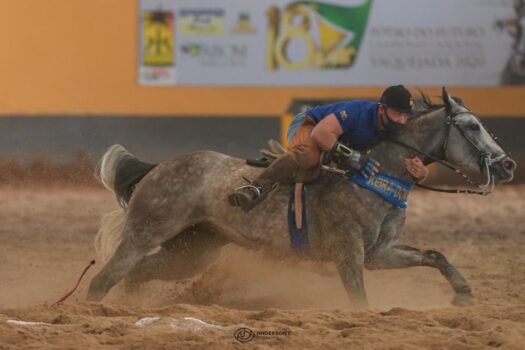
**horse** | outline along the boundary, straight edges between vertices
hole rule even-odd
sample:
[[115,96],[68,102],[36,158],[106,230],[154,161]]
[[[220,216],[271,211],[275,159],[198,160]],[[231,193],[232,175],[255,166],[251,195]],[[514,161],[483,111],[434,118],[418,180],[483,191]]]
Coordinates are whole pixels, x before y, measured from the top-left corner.
[[[249,249],[261,249],[278,258],[294,255],[288,232],[287,211],[290,187],[285,185],[278,186],[266,200],[248,213],[229,206],[227,197],[231,190],[243,184],[245,178],[255,178],[262,169],[248,165],[245,160],[212,151],[199,151],[157,164],[148,164],[139,160],[120,145],[114,145],[102,157],[99,168],[100,181],[115,194],[123,209],[106,219],[96,239],[97,250],[105,250],[110,259],[90,283],[87,300],[100,301],[118,281],[125,277],[141,282],[149,278],[182,279],[199,273],[215,260],[222,246],[230,242]],[[336,173],[326,172],[307,185],[308,191],[307,205],[309,249],[300,259],[334,264],[354,309],[368,308],[368,303],[363,278],[363,269],[395,269],[422,266],[437,268],[454,290],[453,304],[470,303],[474,295],[466,280],[440,251],[424,250],[398,243],[405,223],[406,210],[386,201],[375,193],[361,187]],[[425,164],[438,160],[485,175],[494,183],[511,181],[517,165],[484,127],[476,115],[443,88],[441,104],[433,103],[425,94],[417,101],[414,114],[395,140],[387,139],[372,148],[369,155],[381,163],[381,172],[409,183],[415,182],[404,167],[404,159],[418,155],[416,151],[426,153]],[[160,245],[160,251],[151,254]],[[113,242],[113,248],[106,243]]]

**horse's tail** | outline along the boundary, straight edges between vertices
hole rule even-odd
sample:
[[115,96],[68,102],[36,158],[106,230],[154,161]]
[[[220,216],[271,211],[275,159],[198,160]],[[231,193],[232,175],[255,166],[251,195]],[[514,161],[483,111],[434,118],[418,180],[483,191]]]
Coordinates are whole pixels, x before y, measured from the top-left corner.
[[105,263],[109,260],[120,243],[122,239],[122,235],[126,212],[121,208],[107,214],[102,218],[99,230],[95,238],[94,244],[97,255],[102,262]]
[[107,150],[97,165],[96,175],[105,187],[111,191],[114,192],[120,205],[125,208],[132,194],[136,184],[157,165],[143,162],[138,159],[121,145],[115,144]]
[[104,263],[110,259],[120,242],[125,220],[125,209],[136,185],[145,175],[155,167],[155,165],[142,162],[120,145],[113,145],[105,153],[97,165],[96,176],[106,188],[115,193],[118,201],[122,208],[111,212],[105,215],[101,221],[100,228],[95,239],[95,249],[99,257]]

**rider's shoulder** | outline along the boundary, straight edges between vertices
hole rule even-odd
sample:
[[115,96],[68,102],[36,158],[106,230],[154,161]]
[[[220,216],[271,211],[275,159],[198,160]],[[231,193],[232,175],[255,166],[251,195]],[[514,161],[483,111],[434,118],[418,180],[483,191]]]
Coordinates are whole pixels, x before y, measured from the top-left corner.
[[341,107],[342,107],[349,110],[355,110],[364,111],[369,109],[378,103],[369,100],[361,99],[356,99],[354,100],[345,101],[341,102]]

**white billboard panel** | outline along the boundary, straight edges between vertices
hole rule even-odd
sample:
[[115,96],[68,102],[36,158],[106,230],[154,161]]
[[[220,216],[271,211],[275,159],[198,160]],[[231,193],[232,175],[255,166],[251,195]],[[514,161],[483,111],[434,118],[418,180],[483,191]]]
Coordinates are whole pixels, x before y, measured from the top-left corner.
[[[139,24],[139,80],[140,84],[171,85],[291,86],[364,86],[397,84],[420,85],[491,86],[509,84],[522,84],[525,80],[525,56],[521,24],[521,2],[509,0],[334,0],[327,1],[239,0],[206,1],[202,0],[141,0]],[[162,49],[171,50],[171,61]]]

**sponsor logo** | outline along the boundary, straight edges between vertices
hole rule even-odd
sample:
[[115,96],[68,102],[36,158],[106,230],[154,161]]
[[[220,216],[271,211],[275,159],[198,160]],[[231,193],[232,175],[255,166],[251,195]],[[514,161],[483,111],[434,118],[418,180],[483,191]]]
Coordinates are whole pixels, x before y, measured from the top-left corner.
[[181,36],[216,36],[224,34],[224,9],[181,9],[179,13],[179,30]]
[[195,57],[199,56],[202,50],[202,45],[197,43],[188,43],[181,46],[181,49],[183,53],[188,54]]
[[201,66],[232,66],[247,65],[248,61],[248,46],[245,44],[230,43],[232,44],[206,44],[194,42],[189,42],[181,45],[179,50],[185,55],[191,57],[199,62]]
[[258,31],[253,27],[251,23],[249,14],[245,12],[241,12],[239,15],[238,21],[236,25],[232,30],[232,33],[237,34],[254,34]]
[[367,180],[370,185],[378,189],[386,192],[390,195],[394,197],[395,199],[403,201],[407,201],[410,191],[404,188],[400,185],[396,183],[396,182],[381,176],[372,176]]
[[296,1],[291,3],[282,11],[276,6],[270,7],[267,12],[268,21],[266,65],[267,69],[274,70],[281,68],[292,70],[299,70],[312,67],[321,69],[336,68],[350,68],[354,63],[360,47],[369,17],[372,0],[366,0],[363,4],[355,6],[345,6],[316,1]]
[[151,66],[155,67],[164,66],[174,66],[174,37],[173,32],[174,16],[172,12],[168,11],[143,11],[142,32],[142,54],[144,66]]

